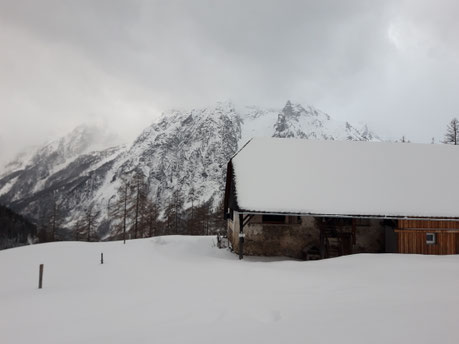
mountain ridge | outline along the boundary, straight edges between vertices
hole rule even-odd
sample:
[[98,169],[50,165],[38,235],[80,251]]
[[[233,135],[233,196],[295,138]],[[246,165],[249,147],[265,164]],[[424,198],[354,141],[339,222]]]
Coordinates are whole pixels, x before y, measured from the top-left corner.
[[361,130],[347,122],[336,121],[332,117],[310,105],[304,106],[289,101],[280,109],[268,109],[256,106],[235,107],[233,103],[228,101],[205,107],[188,110],[170,110],[165,112],[154,122],[143,130],[131,145],[118,146],[99,150],[90,150],[102,141],[97,131],[82,126],[77,128],[70,134],[40,148],[25,162],[15,164],[21,168],[0,175],[0,201],[20,213],[39,220],[54,203],[59,203],[63,220],[61,225],[70,228],[89,207],[96,208],[102,223],[109,221],[109,206],[115,199],[123,178],[140,172],[145,176],[151,198],[163,209],[172,202],[175,194],[179,193],[185,207],[210,201],[215,207],[223,194],[227,162],[250,138],[255,136],[292,137],[307,139],[380,141],[379,137],[365,126]]

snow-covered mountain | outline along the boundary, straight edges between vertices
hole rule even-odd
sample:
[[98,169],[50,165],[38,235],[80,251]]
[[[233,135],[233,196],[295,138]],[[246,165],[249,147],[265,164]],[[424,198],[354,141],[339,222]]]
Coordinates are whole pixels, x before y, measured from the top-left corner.
[[303,106],[299,104],[293,104],[288,100],[283,109],[271,109],[267,110],[256,107],[250,107],[243,109],[241,115],[243,120],[242,133],[242,141],[244,142],[253,137],[262,137],[266,136],[286,138],[291,137],[310,139],[333,140],[357,140],[380,141],[380,138],[370,131],[366,125],[360,128],[353,126],[349,123],[334,120],[327,114],[311,106]]
[[94,151],[102,150],[112,145],[120,140],[100,126],[80,125],[73,130],[67,135],[58,139],[45,144],[43,146],[20,153],[14,160],[10,162],[2,169],[0,169],[0,178],[20,170],[28,169],[31,167],[40,167],[41,177],[45,177],[63,168],[80,155]]
[[90,206],[97,208],[102,219],[107,217],[109,204],[114,199],[122,178],[141,171],[147,178],[151,196],[161,208],[170,203],[174,192],[179,192],[187,208],[193,199],[196,204],[212,199],[215,205],[223,194],[227,163],[231,156],[251,138],[256,136],[293,137],[308,139],[347,140],[381,140],[366,127],[358,128],[348,123],[334,120],[328,115],[312,107],[289,102],[281,109],[266,109],[254,106],[237,108],[230,102],[223,102],[204,108],[185,111],[174,110],[166,112],[155,122],[141,133],[131,146],[121,146],[99,150],[92,149],[107,141],[99,131],[85,126],[79,127],[67,136],[48,144],[25,157],[9,164],[7,171],[0,178],[0,201],[25,215],[38,219],[54,201],[59,203],[64,225],[69,225]]

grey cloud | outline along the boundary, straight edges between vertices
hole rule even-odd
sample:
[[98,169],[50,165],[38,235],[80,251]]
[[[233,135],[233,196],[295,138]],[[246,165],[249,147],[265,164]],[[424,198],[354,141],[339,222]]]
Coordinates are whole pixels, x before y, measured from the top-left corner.
[[368,122],[381,134],[396,138],[405,135],[414,140],[428,142],[432,136],[441,137],[447,122],[454,115],[459,116],[459,75],[458,4],[454,1],[358,1],[277,1],[267,0],[240,1],[0,1],[0,43],[4,52],[0,57],[0,112],[4,125],[0,129],[0,139],[12,146],[0,149],[0,162],[19,148],[69,130],[79,122],[101,121],[129,139],[156,117],[161,110],[175,106],[198,106],[229,98],[238,102],[280,107],[288,99],[313,104],[343,120]]

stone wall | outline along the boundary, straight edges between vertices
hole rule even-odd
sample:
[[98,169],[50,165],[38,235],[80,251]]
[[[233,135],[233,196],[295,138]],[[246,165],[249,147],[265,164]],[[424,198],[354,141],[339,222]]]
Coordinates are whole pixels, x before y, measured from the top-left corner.
[[[244,227],[245,238],[244,245],[244,255],[271,256],[286,256],[300,259],[304,259],[307,249],[314,246],[320,248],[320,234],[319,223],[320,219],[308,216],[300,217],[291,217],[287,219],[285,224],[266,224],[262,223],[260,214],[252,218],[248,225]],[[375,253],[384,252],[384,244],[385,232],[381,220],[365,220],[358,223],[356,229],[356,243],[353,247],[353,253]],[[234,211],[234,216],[233,220],[228,220],[228,236],[234,250],[238,253],[239,239],[239,221],[238,213]],[[344,229],[351,230],[353,229],[350,227]]]

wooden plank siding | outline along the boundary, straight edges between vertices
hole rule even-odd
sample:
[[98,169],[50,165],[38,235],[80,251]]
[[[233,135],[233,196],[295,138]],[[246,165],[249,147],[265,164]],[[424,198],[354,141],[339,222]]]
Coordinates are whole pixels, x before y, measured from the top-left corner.
[[398,229],[422,229],[426,228],[431,229],[457,229],[459,232],[459,221],[452,221],[420,220],[398,220]]
[[[398,253],[425,254],[442,255],[459,253],[459,221],[446,221],[424,220],[398,220],[398,229],[395,230],[398,238]],[[436,233],[436,244],[426,244],[426,233]]]

